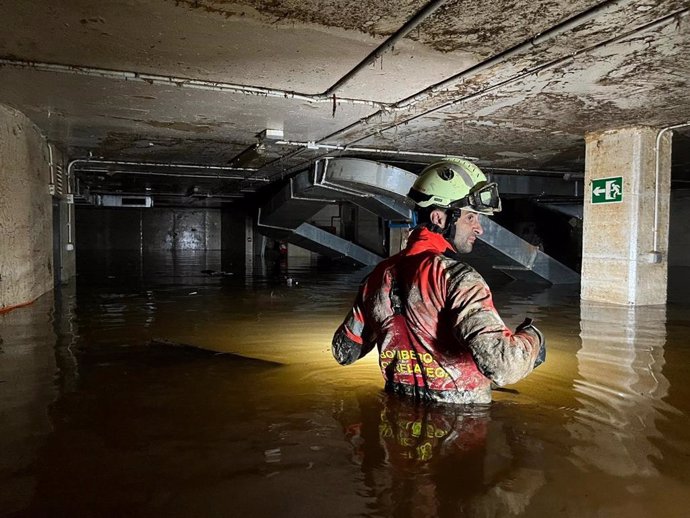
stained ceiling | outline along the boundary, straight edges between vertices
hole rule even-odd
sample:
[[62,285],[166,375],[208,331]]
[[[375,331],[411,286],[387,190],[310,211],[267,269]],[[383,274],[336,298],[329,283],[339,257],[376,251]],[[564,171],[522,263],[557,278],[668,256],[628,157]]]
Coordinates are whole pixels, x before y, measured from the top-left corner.
[[[0,102],[18,109],[32,119],[50,140],[72,159],[92,159],[74,163],[82,181],[96,189],[178,194],[196,188],[229,200],[252,193],[306,167],[321,155],[350,155],[386,161],[414,169],[444,154],[471,156],[487,169],[531,171],[580,172],[584,170],[584,133],[630,125],[669,126],[690,120],[690,7],[687,0],[510,0],[476,1],[309,0],[305,1],[133,0],[110,2],[71,0],[24,2],[0,0]],[[690,179],[689,132],[682,128],[674,138],[674,180]]]

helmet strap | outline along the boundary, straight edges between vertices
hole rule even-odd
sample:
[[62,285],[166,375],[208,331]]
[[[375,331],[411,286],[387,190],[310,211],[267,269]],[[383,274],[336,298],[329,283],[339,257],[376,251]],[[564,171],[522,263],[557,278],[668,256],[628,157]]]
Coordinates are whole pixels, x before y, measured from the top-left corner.
[[429,221],[424,224],[424,227],[430,231],[436,233],[444,235],[445,230],[439,226]]
[[[450,209],[445,209],[446,219],[446,224],[444,228],[430,221],[423,224],[424,227],[430,231],[436,233],[441,234],[451,246],[453,250],[457,252],[455,249],[454,241],[456,230],[456,223],[458,219],[458,211]],[[433,209],[440,209],[440,207],[436,207]]]
[[445,227],[441,232],[443,236],[448,242],[451,246],[457,253],[454,242],[456,231],[456,223],[458,219],[458,212],[454,210],[446,210],[446,223]]

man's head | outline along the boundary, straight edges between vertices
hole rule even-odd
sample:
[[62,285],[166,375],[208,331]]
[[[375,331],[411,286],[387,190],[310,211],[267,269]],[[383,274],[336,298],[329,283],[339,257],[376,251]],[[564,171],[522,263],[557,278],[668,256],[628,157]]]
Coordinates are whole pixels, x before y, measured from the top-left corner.
[[477,237],[483,234],[483,229],[481,225],[481,214],[474,212],[460,209],[451,214],[447,210],[439,209],[433,209],[429,215],[432,230],[433,228],[439,229],[444,236],[458,253],[467,253],[471,252]]
[[501,210],[501,204],[496,184],[488,182],[483,172],[474,164],[463,159],[449,158],[429,166],[423,170],[408,193],[409,197],[415,202],[419,221],[432,230],[441,233],[460,254],[470,252],[477,236],[482,234],[480,214],[492,214]]

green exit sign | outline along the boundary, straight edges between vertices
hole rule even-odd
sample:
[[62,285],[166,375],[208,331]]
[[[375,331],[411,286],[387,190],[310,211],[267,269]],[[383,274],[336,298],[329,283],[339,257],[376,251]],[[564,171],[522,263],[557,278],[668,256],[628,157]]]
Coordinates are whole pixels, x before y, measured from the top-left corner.
[[623,177],[612,177],[610,178],[605,178],[592,180],[592,196],[591,200],[593,204],[604,203],[611,203],[622,202],[623,194]]

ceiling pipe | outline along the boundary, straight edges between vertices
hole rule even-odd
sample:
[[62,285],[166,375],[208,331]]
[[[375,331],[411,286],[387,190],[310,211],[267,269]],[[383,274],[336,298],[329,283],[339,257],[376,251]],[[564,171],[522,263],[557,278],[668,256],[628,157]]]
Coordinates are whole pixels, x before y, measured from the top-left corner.
[[[324,92],[316,94],[309,94],[290,91],[222,82],[119,70],[73,65],[5,58],[0,58],[0,65],[35,69],[40,71],[73,74],[112,79],[143,82],[150,84],[165,85],[215,91],[221,91],[251,95],[294,99],[315,103],[334,102],[332,95],[368,65],[380,57],[449,0],[432,0],[366,57]],[[363,104],[379,108],[386,107],[387,104],[370,100],[338,97],[337,101],[352,104]]]
[[245,180],[245,177],[241,176],[231,176],[219,174],[213,175],[185,173],[169,172],[130,171],[124,170],[109,170],[87,169],[80,169],[76,172],[82,172],[98,174],[115,175],[130,175],[153,176],[169,177],[192,178],[208,179],[231,180]]
[[[36,69],[42,71],[68,73],[127,80],[208,90],[223,91],[270,97],[292,98],[312,102],[331,102],[330,94],[346,83],[367,65],[377,58],[444,4],[446,0],[432,0],[397,31],[354,68],[322,94],[301,94],[296,92],[235,84],[152,74],[23,60],[0,58],[0,65]],[[379,107],[381,110],[323,138],[319,142],[332,138],[359,125],[367,123],[384,112],[404,110],[463,79],[504,61],[530,46],[535,46],[576,27],[629,0],[607,0],[565,21],[466,70],[393,105],[366,100],[341,98],[337,101]],[[420,117],[458,103],[478,97],[495,89],[560,63],[582,53],[611,43],[631,34],[650,28],[673,17],[687,15],[687,7],[622,35],[578,51],[571,55],[531,69],[498,84],[471,95],[449,102],[403,121],[398,122],[380,131],[386,131]],[[302,148],[261,167],[301,154]],[[373,133],[351,142],[355,143],[370,137]],[[345,145],[346,149],[352,150],[351,145]]]
[[[326,144],[322,144],[311,141],[304,142],[279,140],[274,143],[277,145],[292,146],[315,150],[322,149],[326,150],[359,152],[373,154],[393,154],[403,156],[416,156],[438,158],[447,158],[449,154],[409,151],[378,148],[358,147]],[[453,156],[471,160],[479,160],[475,157],[452,155]]]
[[565,180],[580,180],[584,179],[584,173],[580,172],[550,170],[515,168],[487,167],[489,166],[480,168],[485,172],[521,176],[533,176],[556,177],[561,177]]
[[[352,142],[356,143],[373,135],[396,128],[401,125],[456,104],[477,98],[523,78],[575,59],[575,57],[590,51],[601,48],[638,33],[667,24],[675,19],[684,17],[688,14],[690,8],[683,8],[644,24],[622,34],[584,48],[568,55],[531,68],[496,84],[483,89],[477,92],[447,102],[406,119],[397,122],[385,128],[371,133]],[[464,80],[471,76],[488,68],[483,64],[490,61],[492,66],[518,53],[518,48],[525,49],[534,44],[531,39],[511,49],[508,55],[504,52],[481,63],[454,77],[454,81]],[[361,124],[366,124],[384,112],[380,111],[329,135],[322,140],[330,139]],[[418,96],[414,96],[395,104],[392,108],[396,110],[409,107],[419,101],[421,97],[412,104],[411,100]],[[540,41],[544,41],[547,36],[552,37],[561,34],[564,24],[560,24],[557,31],[549,30],[541,34]],[[418,95],[423,95],[430,90],[426,90]],[[571,24],[567,23],[568,28],[572,28]],[[499,55],[503,59],[496,59]]]
[[[312,95],[283,90],[243,85],[225,82],[204,80],[173,76],[92,67],[45,62],[14,59],[5,57],[0,59],[0,66],[7,66],[17,68],[33,69],[42,72],[47,72],[68,74],[146,83],[152,85],[171,86],[194,89],[234,93],[238,94],[301,100],[312,103],[331,103],[334,99],[325,97],[321,94]],[[338,97],[337,102],[351,104],[361,104],[378,108],[385,108],[388,104],[369,100]]]
[[653,240],[652,259],[657,263],[661,261],[661,253],[658,249],[659,212],[659,187],[660,165],[660,142],[664,133],[680,128],[690,126],[690,121],[678,124],[660,129],[657,135],[655,143],[655,184],[654,207]]
[[439,91],[443,91],[469,75],[475,75],[486,70],[494,65],[502,62],[513,57],[528,48],[536,46],[592,20],[605,13],[617,8],[621,5],[631,0],[606,0],[549,28],[545,31],[495,55],[461,72],[395,104],[393,109],[405,109],[424,99],[432,96]]
[[[87,158],[89,159],[74,159],[70,161],[67,168],[68,176],[71,177],[74,171],[74,167],[80,164],[113,165],[117,165],[139,167],[150,167],[172,169],[185,169],[208,171],[234,171],[257,172],[258,168],[228,167],[207,165],[154,162],[111,160]],[[271,180],[264,177],[252,177],[251,181],[257,181],[267,182]],[[247,179],[245,176],[240,179]]]
[[363,69],[383,55],[388,50],[393,47],[409,33],[447,2],[447,0],[432,0],[416,13],[401,27],[352,69],[329,88],[321,94],[317,94],[317,97],[321,97],[330,98],[334,93],[348,82]]
[[230,198],[235,199],[244,198],[244,196],[240,194],[225,194],[199,193],[191,194],[175,192],[152,192],[147,191],[143,192],[129,192],[111,191],[99,189],[90,189],[89,194],[100,195],[129,196],[139,196],[162,197],[175,197],[199,199],[214,198],[222,199],[225,198]]
[[[485,88],[479,91],[445,103],[408,118],[402,119],[384,128],[377,130],[350,142],[343,146],[348,149],[354,144],[375,135],[385,132],[412,121],[453,105],[478,98],[528,76],[561,64],[589,51],[604,47],[625,38],[640,32],[658,27],[677,19],[687,16],[690,8],[683,8],[649,22],[620,35],[590,46],[568,55],[531,68],[494,85]],[[342,134],[359,126],[368,125],[371,121],[385,113],[401,110],[402,103],[409,103],[404,106],[409,108],[436,87],[431,87],[386,109],[370,115],[320,139],[318,143],[333,139]],[[512,57],[516,52],[518,48],[525,49],[533,45],[533,39],[529,39],[521,44],[490,58],[484,62],[480,63],[444,82],[444,84],[461,79],[467,79],[470,70],[476,73],[485,69],[484,63],[489,60],[494,66],[502,61],[496,57],[501,56],[504,61],[508,51]],[[568,20],[542,33],[538,38],[542,42],[561,33],[564,26],[572,29],[572,23]],[[276,160],[281,161],[301,153],[303,149],[299,149],[294,152]],[[290,174],[303,168],[303,163],[282,174]],[[594,8],[600,13],[603,9],[603,3]],[[315,158],[325,158],[330,153],[324,153]],[[575,17],[584,16],[586,12]],[[414,103],[410,102],[417,97]]]
[[[49,185],[52,191],[55,187],[55,167],[53,155],[53,147],[51,143],[47,144],[49,159],[50,182]],[[53,192],[50,193],[53,194]]]

